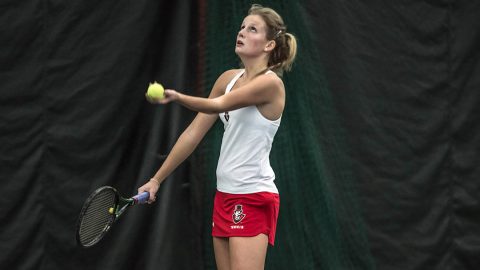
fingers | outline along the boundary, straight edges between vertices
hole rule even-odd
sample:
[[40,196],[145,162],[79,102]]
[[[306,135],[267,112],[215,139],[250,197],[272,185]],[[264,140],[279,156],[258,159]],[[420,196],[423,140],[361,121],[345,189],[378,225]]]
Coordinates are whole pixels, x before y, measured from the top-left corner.
[[145,95],[146,99],[149,103],[156,104],[161,104],[164,102],[161,102],[165,99],[154,98],[150,96],[146,93]]
[[151,204],[155,202],[156,200],[156,192],[150,192],[150,197],[148,201],[149,204]]
[[148,201],[148,204],[153,204],[156,200],[156,196],[153,196],[152,198],[152,195]]
[[145,94],[146,100],[150,103],[155,103],[153,99],[146,93]]
[[138,194],[140,194],[148,190],[145,189],[145,184],[143,187],[142,185],[139,189],[138,187],[137,193],[138,191]]
[[159,187],[154,183],[148,182],[139,188],[138,189],[138,194],[145,192],[149,192],[150,195],[148,200],[147,203],[150,204],[154,203],[156,200],[156,194]]

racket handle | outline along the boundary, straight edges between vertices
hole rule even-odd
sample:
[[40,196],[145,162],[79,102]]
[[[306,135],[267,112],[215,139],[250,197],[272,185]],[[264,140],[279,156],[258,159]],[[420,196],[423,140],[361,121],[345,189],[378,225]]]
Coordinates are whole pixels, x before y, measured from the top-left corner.
[[131,198],[134,200],[134,204],[143,204],[147,202],[150,196],[149,192],[146,192],[146,191],[142,193],[134,196]]

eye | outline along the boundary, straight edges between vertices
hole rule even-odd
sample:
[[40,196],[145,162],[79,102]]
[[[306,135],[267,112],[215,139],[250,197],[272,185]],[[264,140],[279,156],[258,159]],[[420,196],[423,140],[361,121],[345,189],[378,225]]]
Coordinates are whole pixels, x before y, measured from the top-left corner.
[[252,26],[248,29],[252,32],[257,32],[257,31],[256,27]]

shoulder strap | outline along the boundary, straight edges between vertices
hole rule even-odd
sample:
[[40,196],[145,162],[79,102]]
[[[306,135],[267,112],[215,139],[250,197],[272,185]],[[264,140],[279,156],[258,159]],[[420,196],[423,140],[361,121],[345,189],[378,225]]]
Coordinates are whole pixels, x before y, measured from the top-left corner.
[[237,80],[242,76],[245,71],[243,68],[230,82],[227,86],[225,92],[226,93],[230,92]]

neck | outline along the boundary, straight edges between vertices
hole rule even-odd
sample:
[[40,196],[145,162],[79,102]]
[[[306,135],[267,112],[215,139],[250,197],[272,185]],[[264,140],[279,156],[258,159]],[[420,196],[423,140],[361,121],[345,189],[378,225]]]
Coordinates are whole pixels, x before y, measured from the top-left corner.
[[246,60],[242,59],[242,62],[244,66],[245,70],[244,77],[246,80],[250,80],[257,76],[260,72],[265,71],[268,67],[268,61],[264,59],[260,59],[256,58],[258,59],[254,59]]

